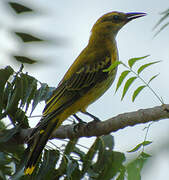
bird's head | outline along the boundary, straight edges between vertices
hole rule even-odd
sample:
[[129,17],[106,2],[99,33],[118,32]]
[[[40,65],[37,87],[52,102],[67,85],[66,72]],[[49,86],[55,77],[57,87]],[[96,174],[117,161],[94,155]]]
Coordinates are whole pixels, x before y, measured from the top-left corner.
[[95,33],[104,34],[112,34],[112,32],[115,36],[119,30],[127,23],[132,20],[146,15],[145,13],[135,12],[129,13],[125,13],[119,12],[113,11],[115,12],[111,12],[104,15],[97,20],[92,29],[92,33],[97,32]]

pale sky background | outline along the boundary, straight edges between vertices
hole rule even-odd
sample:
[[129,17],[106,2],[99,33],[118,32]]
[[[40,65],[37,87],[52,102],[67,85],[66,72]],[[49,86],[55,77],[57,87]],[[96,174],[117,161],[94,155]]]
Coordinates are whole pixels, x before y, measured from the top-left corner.
[[[54,1],[30,0],[25,5],[27,4],[41,12],[41,15],[25,16],[18,18],[5,9],[4,2],[0,1],[0,10],[1,14],[0,21],[0,37],[1,41],[0,50],[0,66],[4,66],[8,64],[15,66],[9,58],[9,54],[20,52],[21,48],[24,53],[35,57],[39,57],[48,63],[41,65],[37,65],[33,67],[27,66],[25,70],[42,82],[46,82],[50,86],[56,86],[61,79],[68,68],[87,44],[92,26],[99,17],[106,13],[111,11],[134,12],[146,12],[147,16],[134,20],[126,25],[118,34],[117,39],[117,43],[121,60],[126,63],[129,58],[144,56],[150,54],[151,56],[143,61],[146,62],[162,60],[160,64],[152,66],[142,74],[144,79],[148,79],[154,75],[160,73],[159,77],[152,82],[151,86],[159,95],[163,97],[165,103],[169,103],[169,83],[168,79],[169,73],[169,26],[156,37],[152,38],[156,31],[151,31],[161,16],[158,14],[169,7],[169,0],[124,0],[87,0],[83,1],[73,0],[60,0]],[[121,99],[121,91],[114,95],[115,89],[114,85],[99,100],[89,107],[88,111],[92,113],[103,120],[117,115],[121,113],[134,111],[139,109],[152,107],[160,105],[160,103],[149,89],[145,89],[139,96],[133,104],[131,101],[131,95],[137,85],[141,85],[138,81],[129,92],[122,102]],[[154,123],[151,127],[148,134],[147,140],[154,142],[144,150],[151,154],[152,149],[154,154],[159,151],[163,152],[158,156],[153,155],[152,160],[144,168],[142,172],[142,180],[159,180],[168,179],[169,175],[169,153],[164,148],[164,152],[160,147],[169,141],[169,121],[165,120]],[[146,131],[144,129],[148,124],[125,128],[113,134],[115,138],[115,150],[123,152],[130,158],[130,155],[126,152],[132,149],[137,144],[143,142]],[[18,41],[15,40],[8,31],[13,29],[18,30],[27,30],[36,34],[49,35],[55,40],[58,36],[66,39],[65,44],[59,47],[56,45],[42,45],[39,47],[36,43],[20,47]],[[87,147],[92,139],[82,138],[81,143]],[[44,105],[42,104],[34,114],[41,114]],[[120,66],[116,78],[125,69]],[[35,118],[32,127],[38,122]],[[150,172],[146,172],[147,168]],[[24,1],[16,1],[19,2],[26,2]]]

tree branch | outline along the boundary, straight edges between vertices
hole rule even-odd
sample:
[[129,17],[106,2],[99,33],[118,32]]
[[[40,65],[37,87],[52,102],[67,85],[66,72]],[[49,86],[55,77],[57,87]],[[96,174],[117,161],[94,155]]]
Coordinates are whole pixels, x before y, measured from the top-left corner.
[[[115,117],[109,119],[101,122],[97,122],[93,121],[86,124],[74,125],[76,124],[70,125],[63,125],[54,131],[50,139],[58,138],[59,139],[63,139],[67,138],[70,139],[84,137],[88,137],[105,135],[127,127],[129,126],[133,126],[139,124],[145,123],[153,121],[156,121],[164,119],[169,118],[169,104],[165,105],[163,105],[151,108],[143,109],[141,109],[137,111],[120,114]],[[24,143],[24,139],[29,136],[32,130],[33,129],[22,129],[20,133],[17,134],[17,137],[15,134],[15,138],[19,139],[18,143]]]

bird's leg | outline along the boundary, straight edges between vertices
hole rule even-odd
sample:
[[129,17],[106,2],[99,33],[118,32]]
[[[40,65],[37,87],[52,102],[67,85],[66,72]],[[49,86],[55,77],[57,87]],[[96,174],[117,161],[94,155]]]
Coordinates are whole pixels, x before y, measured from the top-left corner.
[[99,122],[100,122],[100,119],[92,114],[86,111],[84,112],[82,112],[82,113],[91,117],[94,121]]
[[86,122],[85,122],[75,114],[73,114],[74,118],[80,123],[82,123],[86,124]]
[[94,120],[90,122],[87,124],[87,129],[91,129],[91,127],[95,127],[95,126],[99,121],[100,123],[100,119],[95,116],[92,114],[86,111],[85,112],[81,112],[84,114],[89,116]]
[[74,117],[79,123],[74,126],[74,131],[77,132],[78,132],[78,129],[85,124],[87,124],[87,125],[88,128],[89,126],[90,128],[91,124],[100,122],[99,118],[98,118],[95,116],[86,111],[84,112],[85,111],[82,112],[81,110],[82,113],[91,117],[94,121],[93,121],[89,123],[88,124],[85,122],[75,114],[73,114]]
[[85,122],[75,114],[73,114],[74,117],[79,123],[74,126],[74,132],[78,132],[78,129],[83,125],[88,123]]

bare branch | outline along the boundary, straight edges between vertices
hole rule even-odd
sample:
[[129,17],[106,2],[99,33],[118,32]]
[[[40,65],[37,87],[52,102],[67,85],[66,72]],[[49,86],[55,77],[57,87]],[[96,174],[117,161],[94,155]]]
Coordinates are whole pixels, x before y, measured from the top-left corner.
[[[111,133],[129,126],[133,126],[139,124],[146,123],[152,121],[156,121],[164,119],[169,118],[169,104],[165,105],[164,105],[146,109],[141,109],[137,111],[131,112],[126,113],[118,115],[117,116],[101,122],[97,122],[93,121],[87,124],[80,124],[79,126],[73,125],[63,125],[59,127],[59,128],[55,130],[50,139],[59,138],[59,139],[63,139],[67,138],[70,139],[84,137],[88,137],[105,135]],[[23,129],[20,133],[19,135],[22,140],[29,136],[31,129]]]

